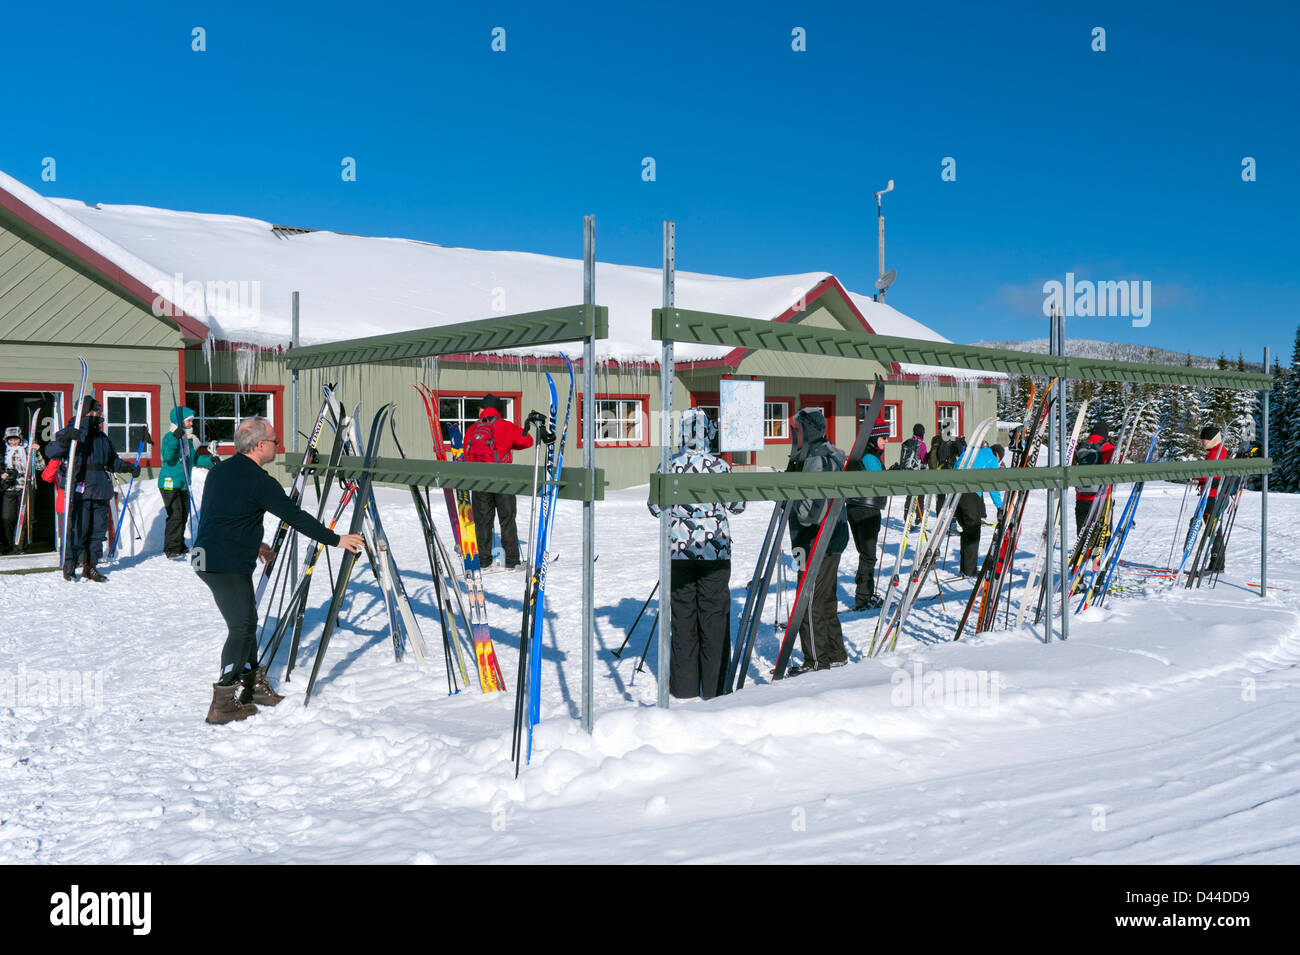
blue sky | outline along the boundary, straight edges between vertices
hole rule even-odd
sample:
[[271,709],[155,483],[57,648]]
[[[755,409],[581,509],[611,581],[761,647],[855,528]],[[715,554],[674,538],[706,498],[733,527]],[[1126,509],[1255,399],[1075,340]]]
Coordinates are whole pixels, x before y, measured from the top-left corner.
[[[677,220],[679,269],[741,276],[832,270],[852,289],[868,292],[877,272],[874,191],[897,181],[886,201],[887,263],[900,274],[888,301],[955,340],[1045,337],[1041,286],[1048,279],[1151,280],[1151,324],[1135,329],[1128,318],[1072,318],[1068,334],[1257,359],[1266,343],[1288,361],[1300,313],[1296,34],[1300,16],[1290,4],[1133,3],[989,4],[566,4],[560,12],[541,4],[318,3],[156,3],[60,5],[10,4],[0,45],[0,79],[8,91],[0,168],[47,195],[256,216],[281,223],[474,247],[581,256],[581,215],[597,215],[599,258],[655,267],[663,218]],[[342,182],[340,160],[357,159],[357,182]],[[39,179],[46,155],[57,160],[57,182]],[[207,52],[190,50],[194,26],[206,29]],[[1257,181],[1242,182],[1242,158],[1257,161]],[[956,159],[956,181],[941,181],[942,158]],[[494,27],[506,30],[506,52],[490,50]],[[1106,29],[1106,52],[1091,50],[1093,28]],[[795,27],[806,29],[807,51],[790,49]],[[642,181],[642,158],[655,159],[656,181]]]

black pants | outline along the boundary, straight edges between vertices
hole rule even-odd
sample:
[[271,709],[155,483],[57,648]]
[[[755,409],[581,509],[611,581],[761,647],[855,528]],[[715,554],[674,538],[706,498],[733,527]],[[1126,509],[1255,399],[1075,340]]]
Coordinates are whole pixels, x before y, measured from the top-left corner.
[[110,518],[110,509],[108,500],[86,499],[74,493],[68,537],[68,548],[63,560],[65,568],[74,567],[78,559],[91,565],[97,564],[101,558]]
[[820,666],[848,661],[838,614],[837,582],[841,554],[827,553],[822,560],[815,583],[810,607],[801,624],[799,634],[801,648],[806,662],[814,662]]
[[956,510],[956,519],[961,530],[960,539],[960,573],[969,575],[977,573],[979,566],[979,544],[981,532],[981,526],[985,511],[982,495],[971,493],[965,493],[960,496]]
[[700,560],[676,559],[671,561],[671,602],[672,624],[670,671],[670,692],[673,697],[684,699],[702,696],[707,700],[723,693],[730,653],[730,560]]
[[17,529],[18,513],[22,493],[21,488],[5,489],[0,505],[0,552],[7,552],[13,547],[15,534]]
[[189,518],[189,494],[187,489],[179,489],[165,490],[161,492],[166,514],[166,520],[164,532],[164,551],[167,556],[177,556],[186,552],[185,539],[186,526]]
[[[875,592],[875,570],[877,559],[877,546],[881,525],[881,513],[879,508],[862,505],[848,505],[847,510],[848,521],[859,560],[855,582],[855,604],[865,603]],[[905,512],[904,521],[909,516]]]
[[246,668],[257,668],[257,634],[258,618],[252,577],[245,574],[196,571],[197,575],[211,590],[218,609],[228,627],[228,635],[222,651],[220,683],[232,685],[240,680]]
[[[1088,554],[1099,545],[1104,548],[1109,539],[1111,531],[1111,516],[1107,502],[1103,501],[1100,506],[1101,510],[1095,523],[1091,541],[1086,545]],[[1075,512],[1076,520],[1076,535],[1081,532],[1091,510],[1093,506],[1094,500],[1080,500],[1076,498]]]
[[477,492],[472,493],[472,508],[475,526],[480,566],[486,568],[492,564],[495,556],[491,550],[494,520],[499,518],[504,562],[506,567],[514,567],[520,564],[520,555],[518,535],[516,524],[516,499],[514,495]]

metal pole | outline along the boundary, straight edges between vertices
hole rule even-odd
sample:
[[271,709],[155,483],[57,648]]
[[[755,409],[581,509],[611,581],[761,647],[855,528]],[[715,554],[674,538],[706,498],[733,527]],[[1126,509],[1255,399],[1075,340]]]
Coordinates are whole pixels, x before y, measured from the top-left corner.
[[[658,620],[659,625],[658,690],[658,707],[668,708],[670,699],[671,629],[671,582],[670,507],[663,507],[659,517],[659,577]],[[664,338],[661,348],[660,376],[661,382],[660,428],[660,473],[668,474],[672,453],[672,422],[674,406],[674,342],[669,338]],[[663,307],[667,309],[675,306],[675,222],[665,220],[663,234]]]
[[[299,448],[299,373],[296,368],[291,375],[291,451],[298,452]],[[292,294],[292,314],[291,347],[297,348],[300,343],[299,309],[300,303],[300,293],[296,290]],[[289,552],[289,586],[295,589],[297,584],[298,548],[298,534],[292,534]]]
[[[1055,537],[1053,523],[1058,493],[1057,488],[1049,487],[1047,491],[1047,511],[1044,595],[1044,643],[1050,643],[1052,636],[1052,595],[1053,579],[1052,565],[1053,549]],[[1058,453],[1056,445],[1055,418],[1049,421],[1048,464],[1050,468],[1056,465]],[[1049,353],[1054,356],[1057,351],[1056,324],[1054,309],[1049,322]],[[1053,416],[1059,411],[1059,407],[1054,406]],[[1027,430],[1023,432],[1026,441],[1028,436]],[[1028,420],[1024,424],[1027,429]]]
[[[1263,599],[1267,594],[1267,528],[1268,506],[1268,473],[1262,475],[1261,493],[1260,586],[1260,595]],[[1265,458],[1269,457],[1269,440],[1270,390],[1264,391],[1262,412],[1263,422],[1263,434],[1262,451]],[[1263,371],[1269,374],[1270,350],[1265,345]]]
[[[1062,480],[1060,499],[1061,529],[1060,534],[1060,575],[1062,582],[1061,615],[1061,640],[1069,640],[1069,595],[1065,592],[1069,579],[1069,549],[1066,545],[1069,513],[1068,500],[1069,487]],[[1066,326],[1064,312],[1060,311],[1057,316],[1057,330],[1058,354],[1062,359],[1058,387],[1064,388],[1066,381]],[[1068,466],[1072,463],[1064,460],[1068,442],[1065,436],[1066,425],[1064,405],[1062,401],[1058,406],[1059,444],[1062,469]]]
[[[582,727],[588,734],[592,731],[594,690],[594,500],[583,500],[583,553],[582,620],[583,649],[582,664]],[[583,344],[583,405],[582,412],[583,464],[589,491],[594,491],[594,454],[595,384],[594,375],[595,353],[594,322],[589,322]],[[595,293],[595,217],[587,214],[584,218],[584,303],[594,317]]]

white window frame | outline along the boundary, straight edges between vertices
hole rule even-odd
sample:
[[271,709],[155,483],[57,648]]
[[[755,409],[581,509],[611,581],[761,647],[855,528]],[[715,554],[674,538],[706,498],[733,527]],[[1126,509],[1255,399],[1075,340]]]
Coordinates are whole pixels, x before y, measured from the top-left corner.
[[[790,430],[790,402],[783,400],[764,400],[764,441],[792,441]],[[774,416],[770,410],[774,408],[781,409],[780,414]]]
[[[606,398],[596,397],[595,402],[595,439],[598,446],[641,445],[645,443],[645,435],[644,406],[641,398]],[[613,426],[621,433],[614,436],[603,434],[607,426]],[[628,426],[634,426],[634,434],[627,434]]]
[[881,412],[884,415],[889,426],[889,440],[897,440],[901,435],[899,419],[899,413],[900,409],[898,405],[890,403],[882,404]]
[[[479,402],[491,392],[484,392],[480,394],[451,395],[440,393],[438,397],[438,409],[439,421],[443,431],[443,438],[450,445],[450,426],[454,426],[459,430],[462,441],[469,426],[478,420],[478,412],[468,417],[465,408],[465,402],[470,401]],[[505,406],[501,413],[503,419],[514,420],[514,398],[510,396],[496,396]],[[446,402],[456,402],[456,415],[450,416],[444,414],[443,407]]]
[[[114,423],[109,416],[110,401],[114,398],[125,398],[127,411],[126,432],[128,447],[117,451],[119,458],[135,461],[139,442],[138,438],[133,444],[130,439],[133,425],[130,419],[130,399],[141,398],[145,403],[144,422],[138,426],[149,432],[153,420],[152,393],[144,391],[134,391],[118,389],[102,391],[102,403],[104,419],[103,431],[112,439],[111,431],[112,427],[122,427],[123,423]],[[151,454],[147,445],[145,459]]]
[[[275,404],[273,393],[257,391],[221,390],[188,391],[184,397],[188,407],[195,411],[195,437],[199,445],[207,444],[207,424],[209,420],[232,420],[230,416],[222,415],[210,416],[206,414],[205,404],[210,396],[232,396],[236,399],[231,438],[214,438],[213,445],[233,447],[233,436],[244,418],[259,416],[264,417],[271,422],[273,427],[279,427],[273,419]],[[258,416],[256,412],[248,414],[243,413],[242,403],[244,398],[260,398],[266,402],[266,413]],[[169,430],[175,425],[169,420],[167,424]],[[188,403],[196,398],[197,407]]]

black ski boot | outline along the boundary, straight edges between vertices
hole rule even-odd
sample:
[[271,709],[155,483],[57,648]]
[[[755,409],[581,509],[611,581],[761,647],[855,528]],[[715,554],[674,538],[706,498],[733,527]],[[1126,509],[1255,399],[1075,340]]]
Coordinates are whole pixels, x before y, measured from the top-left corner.
[[869,597],[857,601],[853,609],[856,612],[880,608],[883,603],[883,599],[876,593],[872,593]]
[[75,564],[64,564],[62,575],[65,581],[77,581],[77,578],[75,570]]
[[107,578],[97,571],[95,564],[91,563],[86,563],[83,567],[83,577],[87,580],[97,582],[107,582]]

